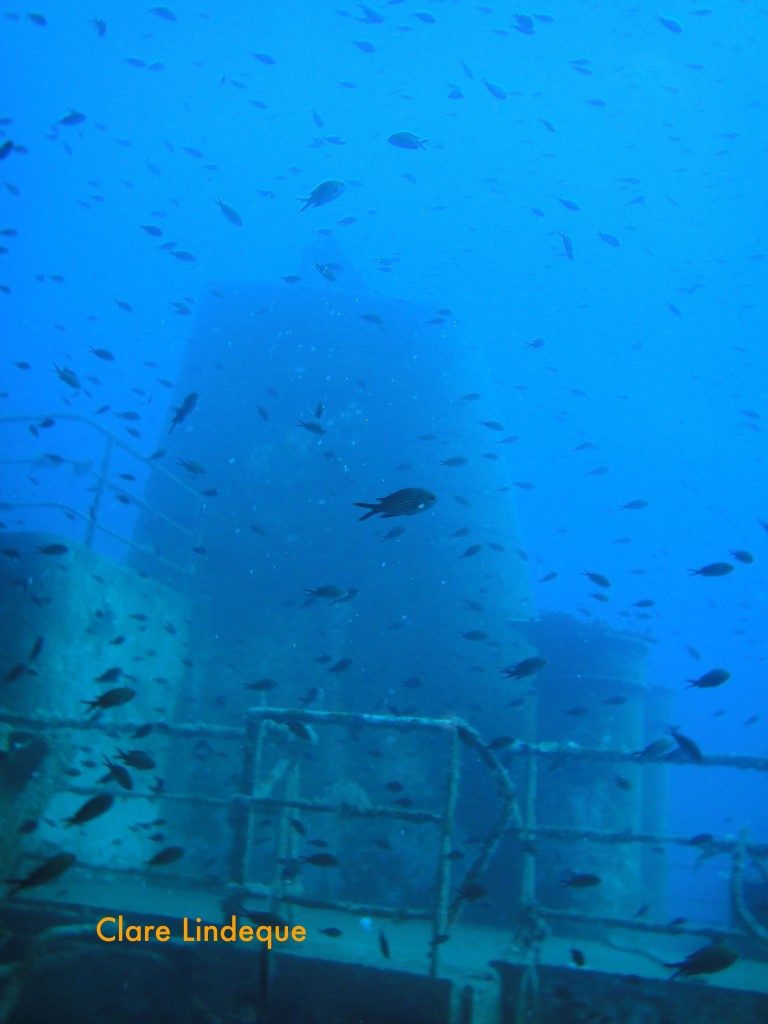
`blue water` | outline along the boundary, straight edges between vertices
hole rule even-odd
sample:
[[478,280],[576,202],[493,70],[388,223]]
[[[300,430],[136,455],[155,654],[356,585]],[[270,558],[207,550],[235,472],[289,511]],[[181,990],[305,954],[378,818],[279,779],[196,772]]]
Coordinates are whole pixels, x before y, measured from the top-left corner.
[[[118,412],[137,411],[130,443],[147,456],[160,446],[179,396],[172,389],[201,298],[215,282],[254,281],[279,289],[332,287],[305,255],[320,244],[342,268],[335,284],[370,297],[411,301],[458,326],[464,357],[487,360],[496,398],[481,411],[520,439],[499,449],[513,481],[535,485],[512,490],[537,613],[557,611],[649,638],[648,682],[674,691],[674,723],[709,753],[766,755],[768,488],[765,481],[766,380],[764,125],[766,12],[756,4],[733,0],[705,8],[679,0],[665,7],[559,3],[517,19],[503,6],[426,0],[365,5],[306,1],[274,5],[173,3],[172,10],[117,3],[43,5],[38,18],[6,10],[0,23],[5,57],[0,139],[14,142],[0,164],[2,416],[76,411],[128,439]],[[686,770],[670,774],[669,830],[768,839],[764,775]],[[73,478],[39,465],[27,473],[5,466],[5,495],[66,497]],[[344,454],[358,480],[378,461],[398,463],[385,431]],[[4,460],[58,450],[49,438],[17,433],[2,445]],[[675,889],[683,904],[711,884],[713,901],[724,900],[722,879],[702,883],[685,864]],[[357,529],[349,504],[384,494],[371,484],[344,496],[335,515],[340,531]],[[67,521],[3,513],[5,529],[39,525],[82,539]],[[329,178],[346,183],[338,199],[301,212],[301,199]],[[718,666],[732,674],[721,689],[686,688],[686,682]],[[439,533],[447,497],[417,524],[425,538]],[[691,576],[689,571],[722,560],[736,567],[722,579]],[[611,579],[610,601],[597,601],[585,570]],[[450,437],[465,409],[456,405],[435,428]],[[114,528],[130,532],[133,513],[112,502]],[[424,145],[403,149],[387,141],[396,132],[412,132]],[[474,459],[500,438],[490,435],[466,448]],[[81,388],[61,383],[53,365],[76,372]],[[252,402],[267,404],[255,359]],[[98,454],[84,434],[76,455],[86,462]],[[436,467],[432,453],[418,467],[426,487]],[[224,216],[217,198],[239,214],[241,225]],[[429,388],[429,347],[418,353]],[[205,380],[193,417],[205,417]],[[649,503],[640,510],[619,510],[637,498]],[[733,558],[735,550],[751,552],[752,564]]]

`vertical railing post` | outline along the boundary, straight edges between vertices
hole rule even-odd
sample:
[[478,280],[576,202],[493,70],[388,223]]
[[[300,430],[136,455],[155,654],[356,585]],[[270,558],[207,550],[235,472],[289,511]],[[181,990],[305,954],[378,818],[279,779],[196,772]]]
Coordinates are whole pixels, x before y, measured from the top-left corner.
[[538,759],[530,754],[526,757],[526,765],[524,819],[524,831],[522,835],[522,851],[523,859],[521,877],[521,905],[525,906],[534,901],[536,892],[536,871],[537,859],[533,837],[535,832],[537,822],[536,809],[538,766]]
[[251,844],[251,834],[253,814],[251,800],[257,775],[257,765],[260,760],[262,721],[249,716],[246,721],[240,791],[231,809],[232,846],[231,850],[230,873],[232,881],[241,884],[245,882],[248,852]]
[[98,475],[92,503],[89,512],[89,519],[85,542],[85,547],[92,548],[98,521],[98,514],[103,496],[112,453],[113,443],[111,436],[106,435],[100,470]]
[[450,856],[453,846],[456,802],[457,798],[460,768],[460,744],[458,730],[455,726],[449,732],[450,741],[443,813],[435,906],[432,922],[432,936],[430,954],[430,977],[437,977],[439,968],[440,948],[448,928],[450,900],[451,862]]

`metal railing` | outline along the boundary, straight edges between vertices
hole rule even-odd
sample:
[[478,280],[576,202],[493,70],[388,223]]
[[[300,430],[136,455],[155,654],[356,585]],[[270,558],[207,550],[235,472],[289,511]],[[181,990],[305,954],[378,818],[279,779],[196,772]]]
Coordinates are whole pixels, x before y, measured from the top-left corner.
[[[537,826],[535,819],[535,771],[530,773],[522,807],[507,769],[471,726],[459,719],[431,719],[263,707],[247,710],[245,727],[223,727],[200,723],[155,725],[155,733],[172,739],[222,741],[242,744],[241,779],[236,794],[219,797],[191,793],[115,792],[121,799],[228,811],[232,831],[228,851],[229,879],[241,893],[269,900],[273,911],[292,906],[342,911],[357,916],[430,921],[431,929],[429,976],[438,976],[441,945],[503,838],[510,835],[528,843],[538,838],[605,844],[693,845],[687,838],[665,833],[602,832],[594,829]],[[282,778],[285,784],[281,796],[260,792],[268,740],[288,724],[324,728],[367,729],[444,736],[447,744],[440,810],[371,805],[357,806],[339,799],[303,797],[298,758],[290,758]],[[294,856],[291,814],[302,811],[347,818],[392,820],[434,828],[438,836],[431,905],[426,906],[376,905],[288,892],[280,866]],[[731,855],[729,883],[733,911],[745,931],[695,927],[684,923],[658,924],[642,920],[547,908],[536,900],[535,852],[524,856],[519,882],[520,947],[528,951],[530,970],[535,974],[539,951],[550,923],[566,921],[646,933],[743,939],[747,936],[768,944],[768,933],[746,906],[742,875],[749,860],[767,881],[768,843],[750,843],[744,833],[737,840],[706,838],[706,854]],[[448,855],[454,848],[456,804],[460,781],[462,747],[480,759],[498,786],[498,809],[494,823],[479,842],[477,854],[452,891],[452,860]],[[89,719],[45,718],[0,711],[0,721],[12,727],[53,734],[59,730],[108,732],[111,737],[134,732],[140,723],[118,723]],[[580,748],[555,743],[519,744],[511,752],[532,766],[539,758],[637,762],[637,755],[629,751]],[[272,878],[248,879],[256,813],[275,812],[277,830]],[[767,758],[712,756],[704,759],[704,766],[725,765],[743,770],[768,771]],[[199,888],[211,888],[211,880],[166,871],[166,881],[193,882]],[[88,797],[103,791],[99,786],[67,786],[69,792]],[[115,871],[108,863],[81,865],[97,873]],[[143,877],[144,866],[119,869],[121,873]]]
[[[78,507],[62,501],[17,499],[0,501],[0,510],[7,511],[52,509],[62,512],[70,522],[80,521],[85,527],[82,543],[92,549],[99,534],[109,537],[137,554],[153,559],[162,565],[184,575],[194,566],[193,561],[182,565],[108,526],[103,508],[104,497],[111,491],[123,504],[145,512],[176,530],[188,540],[188,550],[200,544],[202,533],[202,516],[203,498],[194,488],[161,465],[156,457],[144,455],[133,446],[103,426],[88,417],[69,412],[58,412],[49,414],[0,416],[0,430],[24,424],[31,427],[42,422],[64,421],[81,425],[100,441],[101,447],[95,459],[43,455],[27,458],[0,458],[0,467],[11,466],[48,467],[69,466],[95,480],[88,507]],[[195,525],[191,528],[175,520],[140,496],[131,492],[127,482],[111,475],[116,448],[150,473],[164,478],[192,503],[191,520]],[[6,442],[0,449],[7,452],[14,448]]]

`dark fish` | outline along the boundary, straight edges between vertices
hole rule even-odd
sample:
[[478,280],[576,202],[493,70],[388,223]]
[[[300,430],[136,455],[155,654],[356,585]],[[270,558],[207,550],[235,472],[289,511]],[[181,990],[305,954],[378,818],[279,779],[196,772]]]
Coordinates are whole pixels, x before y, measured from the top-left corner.
[[561,879],[561,884],[563,887],[580,888],[591,888],[600,885],[602,880],[598,875],[589,873],[577,873],[570,871],[568,875]]
[[697,679],[689,679],[685,680],[691,685],[687,688],[697,687],[702,688],[713,688],[723,684],[731,678],[731,674],[726,670],[721,668],[717,668],[709,671]]
[[65,826],[70,827],[74,825],[82,825],[100,816],[110,809],[114,802],[114,798],[111,794],[105,793],[91,798],[76,811],[74,815],[64,819]]
[[482,83],[493,97],[503,101],[507,98],[507,94],[505,90],[496,84],[490,82],[486,79],[481,79]]
[[406,532],[406,528],[401,526],[396,526],[389,530],[382,538],[382,540],[392,540],[396,539],[401,536]]
[[342,931],[338,928],[334,927],[329,927],[327,928],[319,929],[320,933],[333,938],[339,937],[342,935]]
[[117,757],[127,766],[140,770],[153,770],[156,766],[156,762],[150,755],[143,751],[139,750],[131,750],[124,752],[118,749]]
[[404,488],[377,499],[380,504],[363,503],[355,502],[355,506],[370,510],[360,517],[358,521],[363,521],[375,515],[380,514],[382,518],[390,518],[398,516],[409,516],[429,509],[438,498],[433,493],[420,488]]
[[175,411],[169,430],[169,435],[176,426],[181,424],[191,413],[197,405],[198,397],[198,393],[192,392],[185,398],[179,407]]
[[117,681],[123,673],[123,669],[120,667],[112,667],[104,672],[98,677],[94,677],[94,681],[104,683]]
[[150,866],[161,866],[170,864],[179,860],[184,854],[184,849],[177,846],[171,846],[160,851],[145,863]]
[[217,197],[216,201],[222,213],[229,222],[236,226],[242,226],[243,222],[241,215],[233,208]]
[[305,589],[304,593],[308,595],[312,598],[318,598],[328,600],[335,604],[347,600],[351,594],[351,590],[340,588],[334,585],[325,585],[318,588],[310,589]]
[[498,750],[503,749],[515,743],[515,739],[511,736],[506,735],[502,735],[497,737],[487,744],[487,748],[490,750]]
[[288,818],[288,820],[291,825],[298,834],[302,836],[306,836],[306,829],[302,822],[298,819],[294,818]]
[[635,499],[619,506],[619,510],[640,510],[646,508],[650,504],[647,500],[641,499]]
[[743,550],[736,550],[731,553],[735,559],[745,564],[750,564],[754,563],[754,556],[749,551]]
[[171,22],[177,21],[176,16],[173,11],[165,7],[157,6],[156,7],[150,8],[147,13],[152,13],[164,20]]
[[585,572],[581,574],[584,575],[592,581],[595,585],[610,589],[611,583],[604,575],[597,573]]
[[322,425],[314,421],[297,421],[297,425],[301,426],[309,432],[319,436],[326,434],[326,432]]
[[387,140],[390,144],[398,148],[415,150],[420,148],[425,149],[424,143],[428,140],[422,139],[410,132],[405,131],[395,133],[389,136]]
[[651,763],[660,761],[666,756],[673,747],[673,741],[667,737],[663,737],[648,744],[643,750],[638,752],[634,755],[634,759],[640,763]]
[[279,684],[273,678],[261,678],[245,684],[245,688],[251,689],[258,692],[266,692],[274,688]]
[[299,200],[305,203],[300,212],[311,206],[317,207],[332,201],[340,196],[345,191],[345,185],[341,180],[331,179],[321,183],[313,189],[309,196]]
[[60,853],[47,860],[32,871],[24,879],[7,879],[6,882],[12,886],[7,895],[8,899],[20,891],[29,888],[33,888],[56,879],[76,863],[76,858],[73,854],[65,853]]
[[105,756],[104,763],[108,770],[108,774],[98,781],[102,784],[112,780],[116,782],[122,788],[128,791],[132,791],[133,787],[133,782],[129,773],[125,767],[110,760],[109,757]]
[[669,31],[673,33],[682,33],[683,29],[679,22],[678,23],[675,19],[656,16],[661,25]]
[[338,661],[328,668],[326,671],[331,673],[338,674],[348,669],[352,664],[352,660],[348,658],[343,658]]
[[584,953],[580,950],[576,948],[571,948],[570,952],[573,963],[580,968],[586,964],[586,958]]
[[9,670],[3,678],[3,682],[14,682],[26,673],[26,664],[22,662],[15,665]]
[[440,465],[452,468],[464,466],[469,463],[469,459],[462,456],[454,456],[444,460],[440,461]]
[[313,866],[326,868],[337,867],[339,863],[337,858],[332,853],[318,853],[307,856],[302,856],[298,858],[302,863],[309,864]]
[[690,570],[690,575],[700,575],[708,577],[720,577],[730,574],[734,568],[731,564],[723,562],[716,562],[704,566],[695,570]]
[[386,959],[390,959],[390,948],[389,943],[385,934],[383,931],[379,931],[379,945],[382,956]]
[[715,942],[688,955],[683,961],[663,964],[669,968],[676,968],[675,973],[671,976],[670,981],[679,976],[690,976],[717,973],[731,966],[738,958],[738,953],[725,942]]
[[679,749],[686,755],[686,759],[691,762],[699,764],[703,763],[703,756],[701,750],[695,742],[680,732],[675,726],[669,728],[669,732],[672,736],[677,744]]
[[289,730],[299,739],[306,742],[314,742],[315,736],[311,729],[302,722],[289,720],[285,723]]
[[45,546],[38,546],[37,550],[46,555],[51,556],[57,556],[65,554],[70,550],[66,545],[59,543],[53,543]]
[[89,706],[89,712],[99,709],[104,709],[118,706],[127,703],[135,697],[136,691],[128,687],[118,687],[105,692],[92,701],[79,701]]
[[65,117],[60,118],[58,123],[65,126],[74,126],[82,123],[86,119],[85,115],[75,110],[70,109],[69,113],[64,116]]
[[547,664],[547,660],[541,657],[534,656],[525,659],[514,665],[503,669],[502,672],[509,678],[521,679],[535,674],[542,670]]
[[621,244],[619,239],[614,235],[602,232],[598,232],[598,237],[607,244],[613,247],[620,247]]
[[482,548],[482,545],[478,544],[475,544],[468,547],[459,557],[462,558],[472,557],[478,554]]
[[568,260],[573,261],[575,255],[573,241],[569,235],[565,233],[560,233],[565,254]]
[[623,791],[628,792],[633,789],[633,783],[628,777],[621,775],[616,775],[614,778],[614,782],[617,787]]

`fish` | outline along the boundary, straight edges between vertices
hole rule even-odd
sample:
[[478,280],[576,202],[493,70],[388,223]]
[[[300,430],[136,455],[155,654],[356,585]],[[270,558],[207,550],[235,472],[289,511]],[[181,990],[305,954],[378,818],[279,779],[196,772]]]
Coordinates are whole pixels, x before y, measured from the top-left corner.
[[471,545],[458,557],[463,558],[472,557],[479,553],[482,548],[482,545],[478,544]]
[[507,99],[507,93],[503,88],[483,78],[481,81],[489,93],[495,98],[501,100]]
[[45,546],[38,546],[37,549],[41,553],[50,556],[57,556],[65,554],[69,551],[69,548],[65,545],[61,543],[53,543]]
[[308,197],[300,199],[304,204],[300,212],[311,206],[316,207],[327,204],[340,196],[345,191],[345,186],[342,181],[335,179],[330,179],[321,183],[314,188]]
[[582,951],[576,948],[571,948],[570,951],[572,962],[578,967],[583,967],[586,963],[586,956]]
[[236,226],[242,226],[243,220],[240,214],[233,208],[217,197],[216,201],[222,213],[229,222]]
[[177,846],[171,846],[160,851],[147,861],[145,863],[149,866],[161,866],[170,864],[179,860],[184,854],[184,848]]
[[107,793],[102,793],[88,800],[71,816],[63,820],[66,827],[70,827],[74,825],[82,825],[100,816],[110,809],[114,802],[114,795]]
[[348,601],[358,593],[357,588],[347,589],[342,588],[332,585],[326,585],[312,589],[305,589],[304,593],[308,596],[308,600],[304,602],[305,605],[311,603],[313,599],[319,598],[330,601],[331,603],[336,604]]
[[300,426],[309,432],[319,436],[327,434],[325,428],[320,424],[314,421],[297,421],[297,425]]
[[98,781],[103,784],[111,780],[115,781],[120,787],[128,791],[133,791],[133,782],[129,773],[125,767],[112,761],[105,754],[104,765],[108,770],[107,774]]
[[673,33],[682,33],[683,29],[679,22],[674,19],[657,16],[659,23],[669,31]]
[[153,770],[156,766],[156,762],[150,755],[143,751],[139,750],[131,750],[124,752],[118,749],[117,756],[125,765],[140,770]]
[[116,682],[123,673],[123,669],[120,667],[112,667],[104,672],[99,676],[94,678],[94,682]]
[[714,562],[697,569],[689,570],[691,576],[698,575],[709,577],[721,577],[729,574],[734,570],[734,566],[729,563],[721,562]]
[[601,574],[588,572],[581,573],[597,586],[606,588],[610,588],[611,584],[607,577]]
[[640,763],[651,763],[661,761],[667,755],[674,745],[672,740],[666,736],[649,743],[644,749],[634,754],[634,760]]
[[561,232],[560,234],[562,241],[565,254],[568,260],[573,261],[575,256],[573,241],[569,235]]
[[689,679],[685,680],[690,684],[688,688],[698,687],[699,688],[713,688],[721,685],[731,678],[731,674],[726,670],[721,668],[717,668],[707,672],[697,679]]
[[547,664],[547,660],[541,657],[534,656],[522,660],[516,664],[505,668],[500,671],[509,678],[521,679],[535,674],[541,671]]
[[8,899],[20,891],[29,888],[33,888],[54,880],[58,878],[76,863],[76,856],[69,853],[59,853],[44,862],[32,871],[23,879],[6,879],[6,883],[12,886],[7,895]]
[[739,955],[733,948],[723,941],[718,941],[701,948],[690,954],[682,961],[664,964],[665,967],[674,968],[675,972],[668,980],[673,980],[679,976],[687,977],[696,975],[717,973],[728,968],[737,960]]
[[109,350],[104,348],[98,348],[90,347],[89,351],[103,361],[113,361],[115,357],[113,353]]
[[278,685],[277,681],[271,678],[261,678],[243,685],[247,688],[259,692],[266,692],[273,689]]
[[430,509],[437,499],[436,494],[421,488],[404,488],[377,499],[378,504],[354,502],[354,506],[369,510],[357,520],[361,522],[375,515],[379,515],[383,518],[390,518],[400,516],[409,516]]
[[688,761],[699,764],[703,763],[703,756],[701,751],[697,744],[688,737],[681,733],[677,727],[671,726],[668,731],[675,741],[680,751],[684,753]]
[[411,132],[404,131],[397,132],[389,136],[387,140],[390,144],[398,148],[412,150],[425,148],[425,143],[429,140],[421,139]]
[[379,947],[383,957],[386,959],[390,959],[390,948],[388,940],[384,932],[379,930]]
[[302,863],[311,865],[316,867],[329,868],[338,866],[339,862],[336,856],[330,853],[323,852],[321,853],[313,854],[306,856],[302,856],[298,858]]
[[128,687],[118,687],[107,691],[92,701],[79,701],[89,706],[89,712],[99,709],[104,709],[119,706],[129,702],[136,696],[136,691]]
[[601,884],[601,880],[600,876],[590,873],[578,873],[571,871],[567,875],[560,880],[563,887],[578,888],[578,889],[595,887]]
[[169,430],[169,434],[173,432],[174,428],[184,422],[196,407],[199,397],[197,392],[192,392],[186,396],[181,405],[177,407],[174,413]]
[[320,933],[330,937],[336,938],[341,936],[342,932],[339,928],[331,926],[327,928],[319,929]]
[[619,510],[639,510],[647,508],[650,503],[644,499],[634,499],[624,504],[619,506]]
[[749,551],[743,550],[736,550],[731,552],[732,556],[739,561],[745,564],[750,564],[754,563],[754,557]]

